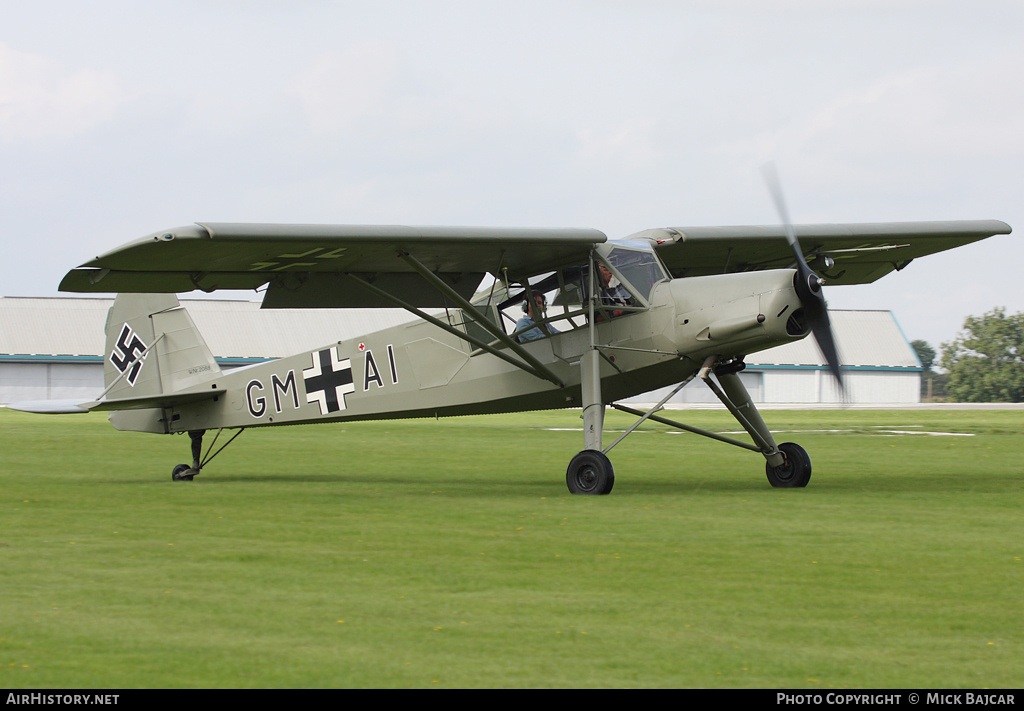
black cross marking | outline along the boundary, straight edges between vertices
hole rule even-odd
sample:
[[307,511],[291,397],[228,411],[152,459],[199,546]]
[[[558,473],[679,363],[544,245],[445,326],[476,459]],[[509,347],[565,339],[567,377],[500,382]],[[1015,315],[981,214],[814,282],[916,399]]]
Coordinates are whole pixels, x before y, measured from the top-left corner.
[[338,358],[337,345],[330,348],[312,353],[312,367],[303,370],[303,377],[305,385],[307,403],[317,402],[323,415],[346,409],[345,395],[355,392],[351,367],[349,359]]

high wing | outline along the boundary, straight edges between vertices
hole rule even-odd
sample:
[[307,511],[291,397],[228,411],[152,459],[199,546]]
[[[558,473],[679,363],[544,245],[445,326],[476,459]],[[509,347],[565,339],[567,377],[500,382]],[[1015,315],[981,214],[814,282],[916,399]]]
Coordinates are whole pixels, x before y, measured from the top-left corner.
[[[1009,234],[1012,230],[1006,223],[995,220],[972,221],[902,222],[886,223],[795,225],[795,232],[806,259],[830,285],[864,284],[872,282],[894,270],[901,270],[915,258],[957,247],[998,234]],[[658,253],[675,277],[697,276],[790,267],[795,261],[782,226],[722,226],[718,227],[681,227],[650,230],[633,236],[658,242]],[[825,268],[820,256],[834,259],[834,267]]]
[[[607,241],[605,234],[594,229],[549,229],[205,223],[158,232],[97,257],[66,274],[60,285],[61,291],[96,292],[180,293],[194,290],[255,289],[267,284],[264,308],[325,308],[394,306],[382,293],[400,295],[407,304],[418,307],[442,307],[454,294],[469,299],[486,273],[508,275],[514,282],[573,263],[584,264],[593,245]],[[795,231],[809,264],[833,285],[870,283],[919,257],[1012,231],[1008,225],[998,220],[970,221],[795,225]],[[793,256],[782,226],[719,226],[649,229],[631,237],[653,241],[675,278],[791,267]],[[835,261],[826,267],[825,256]]]
[[421,277],[426,270],[465,299],[473,294],[486,272],[505,273],[517,280],[552,270],[572,261],[585,262],[593,245],[608,240],[602,232],[589,229],[549,229],[212,223],[207,222],[158,232],[106,253],[69,272],[61,282],[60,291],[93,292],[181,293],[194,290],[255,289],[268,283],[264,307],[373,307],[392,306],[351,277],[395,295],[418,307],[445,306],[444,295]]

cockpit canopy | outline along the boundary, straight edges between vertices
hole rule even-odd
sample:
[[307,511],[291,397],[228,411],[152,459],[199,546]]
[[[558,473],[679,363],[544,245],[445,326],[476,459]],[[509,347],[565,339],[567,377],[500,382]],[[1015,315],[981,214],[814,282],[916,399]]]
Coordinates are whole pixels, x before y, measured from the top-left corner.
[[647,302],[655,284],[671,277],[657,256],[651,244],[644,241],[635,240],[633,241],[614,241],[598,246],[597,251],[599,257],[617,271],[626,288]]
[[[659,259],[650,243],[642,240],[622,240],[598,245],[596,249],[598,264],[606,266],[618,282],[633,295],[633,305],[646,307],[655,284],[671,278],[667,270]],[[578,305],[584,303],[589,283],[586,264],[571,270],[564,270],[559,290],[553,301],[554,305]],[[600,278],[595,274],[595,278],[600,288]]]

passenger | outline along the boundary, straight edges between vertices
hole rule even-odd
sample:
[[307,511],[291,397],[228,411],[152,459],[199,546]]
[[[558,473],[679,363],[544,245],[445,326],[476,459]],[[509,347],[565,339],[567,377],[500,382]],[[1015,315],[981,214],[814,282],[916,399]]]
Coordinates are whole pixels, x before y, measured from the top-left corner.
[[[516,322],[516,330],[518,334],[515,338],[516,342],[523,343],[547,337],[540,327],[528,328],[543,318],[546,307],[546,297],[543,293],[533,292],[533,303],[528,309],[528,301],[523,301],[523,308],[525,315]],[[550,334],[560,333],[557,329],[547,323],[546,328]]]
[[630,293],[614,275],[605,264],[599,262],[598,266],[601,285],[601,302],[604,307],[611,307],[609,313],[612,318],[619,316],[624,312],[620,308],[628,306],[631,299]]

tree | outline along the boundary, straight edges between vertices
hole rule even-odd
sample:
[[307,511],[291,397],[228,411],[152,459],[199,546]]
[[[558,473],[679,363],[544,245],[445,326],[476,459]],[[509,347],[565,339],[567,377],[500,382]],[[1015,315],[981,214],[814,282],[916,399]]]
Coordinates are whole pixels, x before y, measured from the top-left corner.
[[924,340],[915,340],[910,343],[922,365],[923,369],[925,373],[930,373],[937,354],[934,348]]
[[946,394],[946,382],[949,377],[945,374],[936,373],[933,368],[937,355],[936,350],[927,342],[923,340],[916,340],[909,342],[922,365],[923,370],[921,380],[921,398],[923,402],[928,402],[943,398]]
[[971,316],[965,320],[963,331],[951,342],[942,345],[941,365],[949,374],[947,390],[952,400],[970,402],[1024,402],[1024,312],[1007,316],[1004,308],[997,308],[979,317]]

